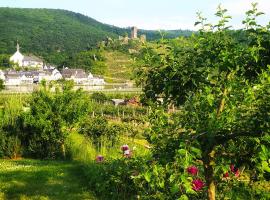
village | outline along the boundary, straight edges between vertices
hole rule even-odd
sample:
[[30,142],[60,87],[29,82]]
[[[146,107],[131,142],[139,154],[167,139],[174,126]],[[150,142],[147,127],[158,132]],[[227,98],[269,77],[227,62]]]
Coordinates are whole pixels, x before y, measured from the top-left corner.
[[16,64],[21,70],[10,69],[6,70],[0,70],[0,77],[4,82],[5,86],[14,86],[25,85],[38,84],[43,80],[47,82],[56,81],[62,79],[69,80],[73,80],[76,85],[82,85],[101,86],[106,84],[103,78],[98,76],[94,76],[89,72],[84,71],[86,70],[80,69],[70,69],[66,67],[60,70],[53,66],[47,66],[43,61],[43,60],[35,56],[26,56],[21,53],[19,44],[17,42],[17,51],[10,57],[10,61]]

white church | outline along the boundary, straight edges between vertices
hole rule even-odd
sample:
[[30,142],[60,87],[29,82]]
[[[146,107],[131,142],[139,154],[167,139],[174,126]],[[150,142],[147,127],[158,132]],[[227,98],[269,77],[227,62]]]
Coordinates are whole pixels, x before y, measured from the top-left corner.
[[17,66],[24,67],[32,67],[39,68],[39,69],[43,68],[43,61],[39,58],[35,56],[25,56],[20,53],[20,48],[18,42],[17,44],[17,51],[10,57],[10,61],[14,62],[15,63],[19,65]]

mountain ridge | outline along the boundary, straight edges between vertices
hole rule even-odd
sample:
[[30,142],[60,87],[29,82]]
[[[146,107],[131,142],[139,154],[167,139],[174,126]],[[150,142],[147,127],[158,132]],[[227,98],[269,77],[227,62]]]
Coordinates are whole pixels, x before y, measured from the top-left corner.
[[[109,25],[98,21],[88,16],[78,13],[61,9],[31,8],[18,8],[0,7],[0,54],[11,54],[15,52],[17,40],[19,42],[23,53],[32,53],[40,56],[46,58],[60,54],[63,56],[70,56],[78,52],[95,48],[97,43],[109,37],[115,39],[128,33],[130,33],[130,28],[121,28],[113,25]],[[148,40],[161,39],[160,33],[156,31],[143,30],[139,30],[138,34],[146,34]],[[177,36],[189,36],[193,31],[177,30],[179,31],[168,31],[167,38],[173,38]]]

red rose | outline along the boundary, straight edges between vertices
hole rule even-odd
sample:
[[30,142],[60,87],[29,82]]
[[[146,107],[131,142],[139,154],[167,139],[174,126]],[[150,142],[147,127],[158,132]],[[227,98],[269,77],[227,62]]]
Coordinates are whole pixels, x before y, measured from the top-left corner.
[[191,166],[187,168],[187,172],[190,174],[195,175],[197,175],[198,171],[198,168],[195,166]]
[[204,186],[204,182],[203,181],[199,179],[196,179],[192,181],[192,185],[193,185],[192,189],[195,191],[197,191],[201,190]]

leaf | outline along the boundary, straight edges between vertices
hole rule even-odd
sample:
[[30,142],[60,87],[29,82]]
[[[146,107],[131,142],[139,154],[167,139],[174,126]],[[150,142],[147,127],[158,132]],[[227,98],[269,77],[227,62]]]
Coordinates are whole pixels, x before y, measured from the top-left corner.
[[178,200],[188,200],[189,199],[187,195],[184,194],[182,195],[181,196]]
[[175,193],[179,192],[180,188],[179,190],[179,185],[178,184],[174,184],[171,188],[170,190],[172,194],[177,194]]
[[186,154],[186,150],[184,149],[179,149],[178,152],[180,155],[185,156]]
[[264,15],[266,13],[262,12],[258,12],[257,14],[256,12],[256,16]]
[[270,173],[270,169],[269,165],[267,161],[263,161],[262,164],[262,170]]
[[144,176],[145,180],[149,183],[151,178],[151,173],[149,171],[145,173]]
[[192,147],[190,148],[192,152],[196,154],[196,156],[202,155],[201,154],[201,150],[198,148]]

